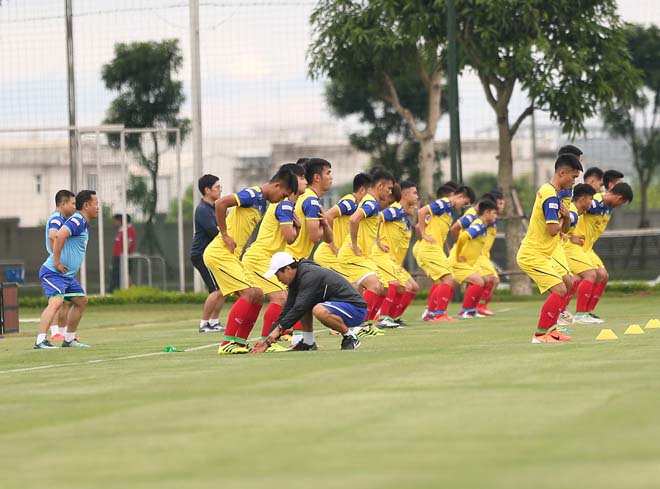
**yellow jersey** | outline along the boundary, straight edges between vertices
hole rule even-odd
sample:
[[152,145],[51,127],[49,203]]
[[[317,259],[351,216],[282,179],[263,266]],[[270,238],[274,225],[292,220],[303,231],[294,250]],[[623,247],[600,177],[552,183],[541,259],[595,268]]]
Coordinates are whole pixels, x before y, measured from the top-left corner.
[[293,224],[293,220],[294,204],[289,200],[285,200],[277,204],[270,204],[268,207],[260,226],[256,239],[246,251],[243,256],[243,261],[248,260],[255,262],[260,260],[268,262],[274,254],[285,249],[286,245],[281,228],[282,225],[289,225]]
[[[234,194],[237,205],[229,209],[229,212],[226,219],[227,233],[236,243],[234,254],[240,258],[244,247],[260,220],[266,209],[267,203],[259,186],[242,189],[242,190]],[[214,240],[220,242],[215,244],[225,246],[221,236],[219,233]]]
[[300,220],[301,226],[296,239],[293,243],[286,246],[285,251],[292,255],[297,260],[310,257],[316,243],[312,242],[309,237],[309,232],[307,226],[308,221],[320,221],[321,203],[317,194],[313,189],[307,188],[303,194],[299,196],[296,202],[294,211]]
[[449,199],[445,197],[432,202],[428,206],[429,212],[425,218],[425,234],[433,237],[437,244],[433,245],[424,239],[420,240],[420,246],[438,246],[443,247],[450,228],[453,223],[453,208]]
[[579,219],[575,228],[575,233],[585,237],[583,248],[586,250],[591,250],[596,242],[604,231],[611,218],[611,208],[604,203],[602,193],[596,193],[593,197],[590,208]]
[[458,241],[452,248],[450,255],[451,261],[457,261],[457,257],[464,257],[468,265],[476,265],[487,239],[487,229],[482,220],[477,216],[468,228],[460,230]]
[[[404,210],[399,202],[395,202],[389,207],[381,212],[380,217],[381,221],[380,232],[380,241],[384,244],[389,247],[389,255],[396,264],[402,265],[410,243],[412,226]],[[377,244],[372,245],[377,247]]]
[[547,229],[547,224],[554,223],[559,223],[559,201],[556,190],[549,182],[541,186],[537,192],[529,223],[528,231],[522,241],[520,249],[522,251],[534,254],[542,254],[548,257],[551,256],[560,239],[560,235],[551,236]]
[[[378,202],[372,194],[367,193],[360,202],[358,207],[355,212],[362,212],[364,217],[359,224],[357,240],[357,244],[364,257],[370,256],[371,249],[376,240],[379,220],[379,213],[380,207]],[[349,231],[346,235],[342,244],[342,248],[350,248],[352,244],[349,227]]]

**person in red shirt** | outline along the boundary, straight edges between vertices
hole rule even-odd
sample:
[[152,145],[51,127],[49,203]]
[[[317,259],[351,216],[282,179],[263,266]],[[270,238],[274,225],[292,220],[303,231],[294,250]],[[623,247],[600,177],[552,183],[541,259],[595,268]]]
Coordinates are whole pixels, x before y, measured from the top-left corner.
[[[117,229],[117,233],[114,240],[112,260],[112,280],[110,290],[110,292],[120,287],[120,258],[123,252],[122,214],[115,214],[113,217],[113,224]],[[136,246],[136,230],[131,224],[131,218],[127,213],[128,254],[131,255],[135,252]],[[129,282],[130,280],[130,271],[129,273]]]

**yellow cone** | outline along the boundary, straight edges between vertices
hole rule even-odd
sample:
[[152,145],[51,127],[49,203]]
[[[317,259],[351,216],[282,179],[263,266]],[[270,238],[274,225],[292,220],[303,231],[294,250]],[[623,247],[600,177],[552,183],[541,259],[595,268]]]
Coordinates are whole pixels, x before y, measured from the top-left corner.
[[660,319],[650,319],[646,324],[645,328],[648,329],[656,329],[660,328]]
[[623,335],[635,335],[644,334],[644,331],[639,324],[631,324],[626,330]]
[[616,334],[610,329],[602,329],[596,338],[596,340],[617,340],[618,338]]

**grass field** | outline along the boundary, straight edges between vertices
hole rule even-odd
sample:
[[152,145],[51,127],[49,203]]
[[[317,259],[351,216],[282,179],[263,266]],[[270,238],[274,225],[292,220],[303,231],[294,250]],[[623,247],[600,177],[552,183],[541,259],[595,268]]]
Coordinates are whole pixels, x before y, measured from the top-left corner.
[[[626,326],[660,316],[659,297],[605,298],[599,310],[621,339],[610,342],[595,342],[600,326],[573,326],[573,344],[530,345],[539,302],[494,302],[498,317],[448,324],[426,324],[414,319],[408,328],[388,332],[385,337],[365,338],[359,351],[339,351],[339,339],[319,330],[319,352],[218,357],[215,347],[199,348],[217,342],[220,336],[195,332],[199,306],[98,306],[90,309],[81,326],[80,338],[94,346],[88,350],[31,351],[37,324],[23,322],[20,335],[0,339],[0,486],[4,488],[205,488],[209,487],[366,488],[638,488],[659,487],[660,478],[660,328],[639,336],[622,336]],[[181,353],[161,353],[164,345],[198,349]],[[37,317],[40,311],[23,309],[21,318]],[[417,319],[422,306],[413,306],[407,316]]]

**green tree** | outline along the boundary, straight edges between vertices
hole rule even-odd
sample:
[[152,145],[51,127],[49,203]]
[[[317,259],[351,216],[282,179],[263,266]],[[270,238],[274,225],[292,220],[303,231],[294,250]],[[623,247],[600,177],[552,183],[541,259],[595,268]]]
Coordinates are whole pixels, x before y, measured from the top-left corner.
[[[513,181],[512,140],[524,119],[535,109],[545,110],[568,133],[583,133],[585,120],[596,115],[600,105],[609,106],[615,98],[629,104],[639,79],[631,63],[615,0],[555,0],[551,2],[535,0],[457,0],[458,36],[465,61],[477,74],[482,84],[487,101],[494,111],[499,140],[499,157],[498,180],[508,202],[505,223],[508,268],[516,268],[516,254],[523,236],[522,216],[516,216],[511,205]],[[519,114],[509,115],[509,104],[516,85],[529,97],[530,105]],[[512,289],[514,294],[530,293],[529,283],[524,276],[513,276]]]
[[[185,190],[182,200],[182,206],[183,222],[192,222],[194,214],[194,210],[196,203],[194,199],[194,193],[193,186],[189,185]],[[171,199],[168,206],[168,213],[166,221],[170,223],[174,223],[178,222],[178,198]]]
[[630,146],[640,191],[640,215],[639,228],[650,227],[648,216],[648,191],[656,171],[660,165],[660,127],[658,127],[658,114],[660,110],[660,29],[656,26],[647,27],[636,25],[626,25],[627,45],[632,57],[632,64],[640,71],[643,84],[638,89],[631,106],[627,105],[625,100],[617,100],[613,106],[603,106],[603,115],[605,127],[613,136],[623,138]]
[[[180,128],[182,141],[189,132],[190,120],[178,116],[185,98],[181,81],[174,79],[174,75],[178,72],[182,65],[183,59],[176,38],[159,42],[153,41],[146,42],[120,43],[115,45],[114,59],[102,67],[102,79],[108,89],[118,91],[119,95],[112,101],[107,111],[104,124],[120,123],[129,128]],[[147,147],[141,134],[126,134],[126,149],[136,155],[140,165],[148,172],[150,183],[148,188],[143,178],[130,178],[128,194],[131,200],[139,205],[147,218],[143,240],[148,251],[161,251],[153,226],[158,200],[157,182],[162,149],[158,134],[148,133],[152,143]],[[175,133],[168,133],[165,144],[173,148],[177,139]],[[119,136],[111,138],[112,146],[119,147]]]
[[[310,75],[314,78],[326,76],[336,84],[335,88],[363,86],[361,93],[388,110],[397,113],[399,121],[386,121],[386,128],[375,128],[376,131],[387,131],[389,126],[404,123],[419,147],[419,185],[423,192],[432,193],[435,162],[434,138],[441,115],[440,107],[442,88],[443,61],[440,56],[445,40],[445,24],[438,21],[442,14],[442,2],[415,2],[404,0],[373,0],[369,2],[353,1],[320,0],[312,14],[313,39],[308,52]],[[425,109],[416,112],[408,105],[411,101],[403,98],[402,83],[410,83],[415,75],[414,83],[424,88]],[[420,127],[419,120],[423,118],[424,124]]]

